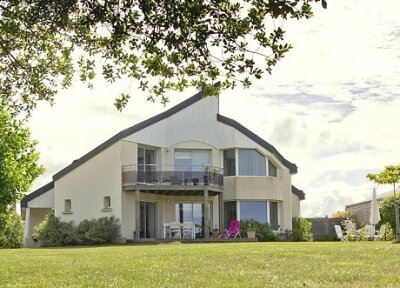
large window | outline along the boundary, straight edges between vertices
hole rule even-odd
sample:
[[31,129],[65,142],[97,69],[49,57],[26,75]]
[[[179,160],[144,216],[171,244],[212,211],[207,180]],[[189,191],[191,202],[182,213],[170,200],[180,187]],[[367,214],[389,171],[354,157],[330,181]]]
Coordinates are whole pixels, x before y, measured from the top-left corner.
[[266,161],[265,157],[258,152],[259,151],[248,149],[240,149],[239,152],[239,175],[244,176],[266,176]]
[[204,172],[204,165],[210,165],[211,161],[210,160],[210,150],[179,150],[175,152],[175,163],[177,171],[191,171]]
[[236,174],[236,164],[235,150],[233,149],[231,150],[225,150],[224,153],[224,176],[235,176]]
[[259,222],[264,224],[268,223],[267,214],[267,202],[265,201],[240,201],[240,215],[241,221],[254,219],[255,220]]
[[[277,230],[279,225],[279,218],[278,213],[279,213],[278,209],[279,203],[275,201],[240,201],[240,219],[241,221],[254,219],[259,222],[264,224],[268,223],[273,230]],[[268,209],[268,203],[269,205],[269,212]]]

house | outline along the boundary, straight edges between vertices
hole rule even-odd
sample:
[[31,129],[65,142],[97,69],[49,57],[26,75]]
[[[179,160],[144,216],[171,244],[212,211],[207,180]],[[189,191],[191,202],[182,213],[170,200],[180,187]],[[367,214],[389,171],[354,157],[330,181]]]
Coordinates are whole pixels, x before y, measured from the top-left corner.
[[[371,208],[371,199],[368,199],[363,201],[351,204],[345,205],[345,211],[349,212],[350,216],[350,217],[354,219],[358,225],[363,226],[369,223]],[[388,197],[393,196],[393,190],[391,190],[377,196],[378,205],[379,207],[379,203],[383,201],[384,199]],[[395,189],[396,194],[400,192],[400,186]]]
[[121,237],[125,239],[140,239],[168,237],[169,222],[193,223],[194,237],[209,237],[209,231],[214,228],[223,229],[231,219],[255,219],[261,222],[270,224],[273,229],[291,229],[292,218],[300,215],[300,201],[304,199],[304,192],[291,185],[291,176],[297,173],[297,166],[286,159],[270,144],[234,120],[219,114],[219,97],[203,97],[203,92],[199,93],[164,112],[122,131],[69,165],[53,176],[53,181],[23,198],[21,205],[25,219],[25,239],[28,246],[33,244],[30,239],[34,228],[43,218],[51,210],[64,221],[76,224],[85,219],[113,216],[119,219]]

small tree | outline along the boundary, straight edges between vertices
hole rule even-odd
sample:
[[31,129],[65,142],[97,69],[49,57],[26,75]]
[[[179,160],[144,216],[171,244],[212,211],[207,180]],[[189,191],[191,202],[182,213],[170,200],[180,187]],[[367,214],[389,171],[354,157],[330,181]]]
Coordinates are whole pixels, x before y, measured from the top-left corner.
[[339,211],[335,212],[332,216],[334,218],[348,218],[350,216],[350,212],[346,211]]
[[391,227],[395,227],[396,222],[395,219],[395,211],[394,207],[395,203],[400,201],[400,195],[396,195],[396,198],[395,196],[391,196],[387,197],[379,203],[379,208],[381,219],[380,223],[390,223]]
[[1,217],[7,217],[7,213],[11,211],[9,207],[13,205],[24,196],[24,194],[30,187],[32,183],[43,171],[43,167],[38,164],[39,157],[39,153],[35,150],[36,142],[30,139],[30,132],[28,128],[24,127],[25,122],[21,121],[15,120],[7,109],[0,103],[0,227],[4,224]]
[[384,170],[377,174],[369,174],[368,173],[367,178],[377,184],[392,184],[393,186],[393,203],[395,214],[394,212],[395,222],[396,238],[398,238],[399,230],[399,210],[398,203],[399,203],[396,198],[396,184],[400,182],[400,165],[388,165],[390,166],[385,166]]
[[3,224],[0,227],[0,248],[18,248],[22,247],[23,235],[23,226],[21,217],[12,209],[8,209],[7,213],[3,214],[0,220]]
[[309,242],[313,240],[313,235],[311,230],[312,224],[312,223],[308,221],[303,218],[299,217],[300,218],[293,218],[292,229],[292,241],[299,242]]

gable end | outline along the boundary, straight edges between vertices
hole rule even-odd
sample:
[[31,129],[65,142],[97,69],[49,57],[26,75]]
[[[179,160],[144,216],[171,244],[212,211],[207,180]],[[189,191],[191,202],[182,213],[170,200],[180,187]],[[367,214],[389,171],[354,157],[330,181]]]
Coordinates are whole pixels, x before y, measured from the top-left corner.
[[53,182],[59,179],[84,163],[115,143],[124,138],[149,126],[150,126],[175,114],[180,111],[195,103],[203,98],[203,91],[201,91],[196,94],[168,110],[150,118],[126,129],[120,132],[109,139],[74,162],[57,173],[53,177]]
[[217,114],[217,121],[218,121],[234,128],[243,134],[251,139],[255,142],[260,145],[275,156],[290,170],[291,174],[296,174],[297,172],[297,168],[296,164],[292,163],[284,158],[277,150],[276,148],[266,141],[233,119]]
[[51,182],[47,184],[38,189],[31,193],[27,195],[25,195],[21,201],[21,208],[27,208],[28,206],[28,202],[29,202],[43,194],[54,188],[54,182]]

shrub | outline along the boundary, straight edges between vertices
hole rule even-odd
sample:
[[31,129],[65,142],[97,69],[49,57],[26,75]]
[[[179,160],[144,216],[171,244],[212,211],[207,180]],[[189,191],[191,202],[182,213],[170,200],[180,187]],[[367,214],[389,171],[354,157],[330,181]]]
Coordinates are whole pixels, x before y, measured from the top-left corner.
[[34,228],[34,232],[32,238],[35,242],[40,240],[41,246],[46,247],[52,247],[74,245],[79,244],[77,238],[76,231],[71,223],[62,222],[59,217],[57,217],[52,213],[48,213],[45,217],[43,221]]
[[0,248],[18,248],[22,247],[23,239],[23,226],[21,217],[13,210],[9,209],[6,213],[2,215],[1,220],[2,224],[0,228]]
[[303,242],[307,242],[312,241],[311,223],[304,219],[300,217],[301,218],[293,218],[292,231],[292,241],[299,242],[299,241]]
[[247,230],[252,231],[250,230],[255,230],[256,232],[256,238],[261,242],[271,241],[275,241],[277,240],[277,236],[273,233],[272,229],[270,228],[268,224],[263,224],[253,219],[249,219],[251,220],[243,220],[240,225],[241,227],[241,233],[242,237],[246,237]]
[[382,239],[386,241],[390,241],[394,240],[395,237],[393,236],[395,235],[394,230],[389,222],[388,223],[387,221],[385,230],[384,239]]
[[81,221],[77,228],[70,223],[62,222],[59,217],[55,217],[53,213],[49,213],[45,218],[43,222],[36,226],[32,238],[36,241],[40,241],[42,246],[47,247],[78,245],[87,245],[112,243],[118,236],[119,228],[117,221],[114,217],[103,217],[98,219],[86,220]]
[[277,241],[277,237],[276,234],[274,234],[272,230],[268,224],[260,224],[256,234],[256,236],[260,242],[264,242]]
[[118,237],[119,231],[119,226],[116,219],[112,216],[110,217],[104,217],[96,219],[86,220],[81,221],[77,228],[78,237],[80,242],[83,244],[100,244],[111,243]]
[[379,208],[381,219],[380,223],[385,223],[389,222],[391,226],[391,227],[395,227],[395,212],[394,205],[397,200],[397,203],[400,202],[400,195],[398,192],[396,196],[397,197],[391,196],[387,197],[382,201],[380,202],[379,207]]

